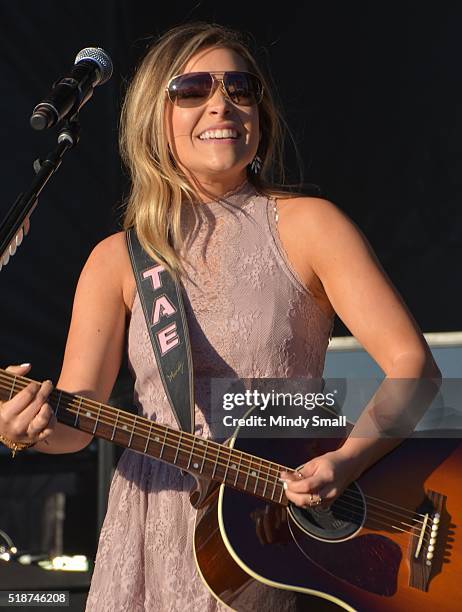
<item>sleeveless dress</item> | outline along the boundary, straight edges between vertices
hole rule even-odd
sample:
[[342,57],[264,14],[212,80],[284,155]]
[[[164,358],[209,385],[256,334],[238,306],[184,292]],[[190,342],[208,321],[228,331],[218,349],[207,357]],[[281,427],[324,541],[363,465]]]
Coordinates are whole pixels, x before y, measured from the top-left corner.
[[[288,378],[296,376],[321,378],[333,321],[322,311],[299,279],[288,261],[278,236],[275,201],[260,194],[247,182],[217,202],[185,206],[181,221],[187,238],[182,250],[187,276],[184,282],[186,311],[191,341],[195,376],[196,434],[211,438],[210,378]],[[188,499],[193,478],[168,465],[127,449],[119,460],[110,489],[107,514],[101,531],[93,576],[86,607],[86,612],[150,612],[191,611],[210,612],[229,609],[215,600],[199,577],[193,555],[193,536],[195,512]],[[177,428],[161,383],[138,294],[135,296],[128,333],[128,356],[135,383],[134,399],[140,415]],[[259,604],[258,610],[282,610],[276,600]]]

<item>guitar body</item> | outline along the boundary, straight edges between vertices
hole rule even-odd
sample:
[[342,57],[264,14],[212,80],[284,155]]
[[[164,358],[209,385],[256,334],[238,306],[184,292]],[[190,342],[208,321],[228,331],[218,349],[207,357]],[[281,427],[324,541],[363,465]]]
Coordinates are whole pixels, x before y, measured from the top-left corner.
[[[341,514],[343,521],[330,523],[329,510],[303,511],[290,506],[287,510],[223,485],[198,512],[195,535],[195,552],[198,568],[207,585],[217,598],[235,610],[343,610],[394,612],[417,609],[421,612],[432,612],[436,609],[452,612],[460,609],[462,598],[462,547],[457,540],[462,522],[462,445],[459,439],[409,439],[367,471],[358,481],[358,488],[347,493],[343,507],[351,511],[349,522],[347,514]],[[234,448],[293,467],[300,463],[300,457],[310,458],[337,446],[339,441],[304,439],[252,440],[236,437]],[[277,509],[287,513],[287,520],[274,529],[276,542],[262,545],[256,531],[257,520]],[[430,562],[427,557],[431,525],[431,510],[437,508],[439,516]]]

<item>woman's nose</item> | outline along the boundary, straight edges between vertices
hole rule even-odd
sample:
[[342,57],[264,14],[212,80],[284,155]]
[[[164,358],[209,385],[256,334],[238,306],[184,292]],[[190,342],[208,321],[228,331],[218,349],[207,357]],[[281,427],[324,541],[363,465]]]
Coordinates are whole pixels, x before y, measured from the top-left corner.
[[232,103],[225,92],[223,83],[219,82],[216,86],[215,90],[211,97],[209,98],[208,103],[210,110],[220,110],[225,109],[228,113],[232,107]]

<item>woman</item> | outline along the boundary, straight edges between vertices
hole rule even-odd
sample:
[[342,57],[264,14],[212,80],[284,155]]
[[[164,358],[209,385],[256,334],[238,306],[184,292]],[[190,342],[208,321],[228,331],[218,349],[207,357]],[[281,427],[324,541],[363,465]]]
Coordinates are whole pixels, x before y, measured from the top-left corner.
[[[171,269],[182,274],[195,371],[196,434],[210,436],[210,377],[321,377],[335,312],[390,378],[438,377],[438,371],[420,331],[378,264],[365,239],[351,221],[331,203],[322,199],[291,195],[275,188],[267,178],[280,161],[280,123],[268,87],[252,56],[237,34],[211,24],[188,24],[169,31],[151,47],[131,83],[123,109],[121,135],[122,153],[131,173],[132,187],[124,227],[135,227],[144,248],[154,256],[154,246]],[[168,466],[127,450],[120,460],[112,485],[87,606],[87,610],[214,610],[219,606],[198,578],[192,556],[193,511],[188,498],[191,478]],[[127,329],[129,362],[136,378],[135,399],[141,414],[176,427],[156,367],[126,247],[123,231],[98,243],[85,265],[76,292],[71,325],[58,387],[106,403],[120,367]],[[340,449],[307,462],[298,475],[284,474],[287,497],[299,506],[331,502],[349,482],[397,443],[377,436],[350,437]],[[51,453],[77,452],[91,442],[91,436],[56,423],[46,400],[53,386],[48,380],[39,387],[32,384],[3,405],[0,412],[0,431],[6,444],[33,444],[40,451]],[[8,368],[25,375],[30,365]],[[268,609],[268,602],[259,602],[262,609]]]

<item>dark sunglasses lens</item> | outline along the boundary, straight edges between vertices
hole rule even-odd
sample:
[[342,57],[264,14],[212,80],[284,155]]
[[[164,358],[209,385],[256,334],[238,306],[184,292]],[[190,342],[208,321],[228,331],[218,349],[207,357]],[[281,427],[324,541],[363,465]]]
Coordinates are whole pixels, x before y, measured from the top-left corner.
[[172,80],[168,89],[170,99],[180,107],[193,107],[201,105],[209,96],[213,82],[212,76],[207,73],[198,73],[194,74],[181,75]]
[[250,106],[257,104],[261,101],[262,87],[259,79],[255,76],[251,74],[243,72],[227,72],[224,76],[224,84],[227,92],[232,101],[237,105]]

